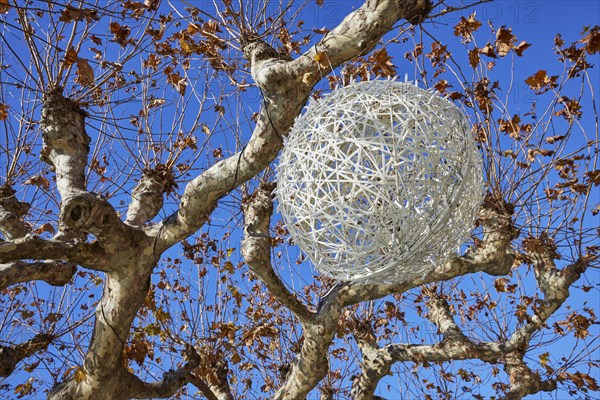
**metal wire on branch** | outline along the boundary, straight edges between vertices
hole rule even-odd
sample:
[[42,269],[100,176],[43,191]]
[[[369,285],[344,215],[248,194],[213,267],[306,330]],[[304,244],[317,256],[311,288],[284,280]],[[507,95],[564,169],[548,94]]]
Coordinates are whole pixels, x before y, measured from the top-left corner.
[[277,168],[277,188],[278,210],[294,241],[322,274],[336,279],[378,283],[398,283],[425,274],[449,259],[467,239],[483,197],[482,158],[470,131],[468,120],[458,107],[445,99],[413,85],[392,80],[374,80],[351,84],[310,103],[305,113],[298,118],[287,138]]

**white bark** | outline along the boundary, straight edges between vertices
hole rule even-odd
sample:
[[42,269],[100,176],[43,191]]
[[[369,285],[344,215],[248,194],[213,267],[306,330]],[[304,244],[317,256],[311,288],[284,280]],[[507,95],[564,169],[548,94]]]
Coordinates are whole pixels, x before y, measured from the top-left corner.
[[27,224],[22,221],[22,216],[26,214],[31,206],[27,203],[21,202],[16,199],[14,190],[7,184],[0,186],[0,232],[7,240],[11,240],[25,236],[30,230]]
[[60,286],[67,284],[76,272],[76,267],[74,264],[57,261],[40,262],[28,263],[20,261],[7,264],[0,264],[0,291],[11,285],[23,282],[27,282],[35,280],[42,280],[51,285]]

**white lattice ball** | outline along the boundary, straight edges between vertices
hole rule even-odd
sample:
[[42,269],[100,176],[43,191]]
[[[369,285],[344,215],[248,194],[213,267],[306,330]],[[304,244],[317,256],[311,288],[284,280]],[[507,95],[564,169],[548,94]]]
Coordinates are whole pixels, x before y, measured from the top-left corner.
[[308,105],[306,112],[297,119],[285,143],[277,168],[277,189],[278,209],[286,226],[295,242],[321,273],[336,279],[381,283],[398,283],[429,272],[437,265],[446,262],[466,239],[472,227],[483,196],[482,160],[465,115],[452,103],[430,92],[412,85],[389,80],[376,80],[356,83],[340,88]]

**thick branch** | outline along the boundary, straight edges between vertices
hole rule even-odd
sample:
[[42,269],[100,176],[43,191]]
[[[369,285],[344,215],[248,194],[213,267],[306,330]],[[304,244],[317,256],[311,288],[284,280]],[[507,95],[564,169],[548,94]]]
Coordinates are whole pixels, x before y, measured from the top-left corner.
[[0,291],[11,285],[23,282],[27,282],[35,280],[42,280],[53,286],[61,286],[67,284],[76,272],[76,265],[74,264],[57,261],[27,263],[20,261],[7,264],[0,264]]
[[42,334],[38,334],[26,342],[21,344],[8,346],[0,346],[0,377],[7,377],[12,373],[20,361],[47,347],[53,339],[52,335]]
[[311,324],[303,324],[303,343],[299,354],[293,365],[292,369],[286,380],[285,384],[277,391],[273,398],[277,400],[305,399],[308,394],[326,375],[329,369],[328,360],[328,349],[330,344],[333,339],[337,325],[337,319],[330,318],[327,323],[315,325]]
[[523,360],[523,354],[520,352],[512,352],[503,357],[504,369],[509,377],[510,383],[510,387],[509,391],[504,398],[504,400],[519,400],[528,395],[535,394],[542,391],[548,392],[556,390],[558,383],[554,380],[549,380],[543,381],[539,375],[535,373],[527,366]]
[[164,182],[159,176],[151,171],[145,171],[142,177],[133,190],[131,202],[128,208],[126,223],[135,226],[140,226],[154,218],[161,209],[163,204]]
[[94,330],[82,369],[85,380],[78,380],[72,377],[54,387],[48,395],[48,399],[55,400],[75,399],[80,400],[116,400],[129,398],[132,385],[143,394],[153,390],[157,392],[169,389],[180,382],[179,374],[167,375],[162,383],[150,384],[132,383],[130,375],[122,366],[122,354],[129,335],[132,323],[148,291],[151,264],[139,265],[140,255],[131,250],[127,253],[122,253],[121,263],[115,266],[111,272],[107,273],[102,297],[96,309]]
[[205,348],[199,353],[203,355],[202,362],[198,367],[191,375],[190,382],[196,386],[209,400],[233,400],[228,379],[229,367],[227,361],[222,353],[207,353],[205,357],[204,351],[210,351]]
[[0,186],[0,232],[7,240],[11,240],[25,236],[29,231],[29,227],[20,218],[27,213],[30,207],[28,203],[18,201],[16,198],[14,189],[6,184]]
[[85,179],[85,171],[89,149],[90,138],[85,131],[85,120],[86,114],[74,101],[65,98],[58,89],[47,94],[43,101],[42,117],[40,122],[44,144],[41,155],[42,159],[54,167],[57,181],[57,188],[64,202],[73,194],[86,190]]
[[145,382],[129,372],[125,379],[130,381],[124,385],[131,389],[127,396],[129,398],[169,398],[190,381],[193,369],[196,368],[200,361],[200,356],[191,348],[186,352],[189,360],[185,365],[177,370],[171,370],[163,374],[163,379],[158,382]]
[[61,225],[73,231],[89,233],[93,234],[96,238],[104,244],[121,240],[120,237],[127,237],[127,235],[135,235],[135,230],[123,223],[110,203],[98,195],[88,192],[79,192],[71,196],[61,209],[60,219]]
[[441,297],[441,295],[435,292],[432,288],[427,287],[423,289],[423,293],[429,297],[427,304],[429,310],[427,317],[432,323],[438,327],[440,333],[446,338],[450,338],[459,342],[467,343],[467,339],[461,330],[455,322],[448,303],[446,299]]
[[206,381],[197,376],[198,375],[191,374],[189,381],[192,385],[194,385],[207,400],[222,400],[213,393],[210,387],[206,382]]
[[375,334],[369,321],[355,321],[352,331],[362,355],[361,370],[361,374],[353,379],[351,393],[351,397],[356,400],[372,400],[377,386],[380,380],[390,372],[392,363],[388,354],[382,352],[376,341]]
[[[296,60],[292,62],[294,70],[298,71],[309,85],[313,85],[332,69],[337,67],[349,59],[367,54],[377,43],[384,34],[390,31],[399,20],[405,19],[411,23],[417,24],[423,21],[432,9],[433,3],[429,0],[368,0],[357,10],[349,15],[334,29],[330,32],[317,44]],[[319,60],[325,60],[318,63],[316,54],[320,54]]]
[[4,264],[27,259],[40,260],[60,260],[75,263],[93,269],[103,271],[107,269],[108,258],[104,251],[97,242],[93,243],[88,243],[76,241],[46,240],[34,235],[28,235],[24,237],[13,241],[0,242],[0,263]]
[[245,238],[242,243],[241,251],[246,263],[265,285],[274,297],[297,316],[302,322],[311,321],[314,316],[299,299],[294,296],[275,273],[271,265],[271,238],[269,234],[269,226],[273,208],[271,191],[275,188],[273,184],[268,184],[260,187],[243,205],[245,221]]

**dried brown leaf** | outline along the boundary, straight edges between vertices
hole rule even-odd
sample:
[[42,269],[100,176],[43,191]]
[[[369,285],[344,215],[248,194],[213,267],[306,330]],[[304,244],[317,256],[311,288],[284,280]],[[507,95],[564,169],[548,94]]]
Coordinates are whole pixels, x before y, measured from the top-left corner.
[[475,18],[475,12],[467,18],[463,16],[454,28],[454,36],[461,36],[466,39],[469,39],[473,32],[475,31],[483,24]]
[[82,58],[77,58],[77,71],[76,69],[77,78],[74,80],[83,86],[88,86],[94,84],[94,73],[92,68],[89,64],[87,60]]
[[0,103],[0,121],[5,120],[8,118],[8,109],[11,108],[7,105],[2,103]]

